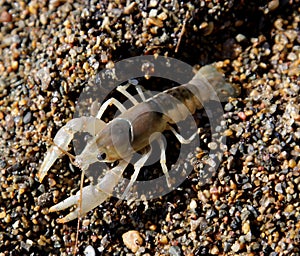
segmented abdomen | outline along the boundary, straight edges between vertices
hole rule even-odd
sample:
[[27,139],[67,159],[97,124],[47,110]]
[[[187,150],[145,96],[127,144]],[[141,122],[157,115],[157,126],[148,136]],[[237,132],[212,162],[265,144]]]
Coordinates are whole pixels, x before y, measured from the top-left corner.
[[192,79],[192,80],[185,84],[172,88],[160,93],[149,99],[147,101],[152,107],[152,109],[158,109],[162,113],[169,123],[174,123],[185,120],[189,115],[195,113],[196,109],[200,109],[209,101],[219,101],[223,102],[228,101],[228,97],[233,97],[239,94],[238,89],[226,82],[222,74],[217,71],[211,64],[200,69]]
[[152,107],[152,109],[156,109],[158,112],[163,113],[164,118],[170,123],[176,123],[185,120],[189,115],[194,113],[196,109],[200,109],[202,106],[198,99],[194,95],[191,90],[188,89],[188,86],[183,85],[181,86],[175,87],[158,94],[152,98],[147,101]]

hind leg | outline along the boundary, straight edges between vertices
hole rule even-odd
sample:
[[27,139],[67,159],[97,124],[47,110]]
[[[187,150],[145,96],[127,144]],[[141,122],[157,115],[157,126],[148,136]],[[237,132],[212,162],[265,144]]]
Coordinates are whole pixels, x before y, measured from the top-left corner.
[[170,178],[168,170],[166,164],[166,156],[165,152],[166,148],[164,142],[160,136],[157,140],[159,144],[161,153],[160,156],[160,161],[161,167],[166,178],[167,184],[170,189],[171,187],[171,178]]
[[[127,90],[127,89],[129,86],[129,84],[122,86],[118,86],[117,89],[120,92],[126,97],[130,100],[133,105],[137,105],[139,103]],[[146,101],[146,98],[144,93],[142,89],[143,87],[137,84],[133,84],[133,85],[138,93],[138,94],[143,102]]]
[[[101,119],[102,116],[108,106],[112,105],[116,106],[118,110],[122,113],[126,111],[127,110],[123,105],[123,104],[116,99],[114,98],[110,98],[110,99],[103,103],[100,108],[97,114],[96,118]],[[120,92],[131,101],[133,105],[136,105],[140,103],[125,89],[127,89],[129,85],[125,85],[123,86],[118,86],[117,89]],[[140,87],[140,86],[137,85],[136,88],[137,91],[143,101],[145,101],[146,100],[144,95]]]
[[104,102],[101,106],[97,114],[96,118],[101,119],[101,118],[103,114],[107,108],[108,106],[112,105],[116,106],[121,113],[125,112],[127,110],[118,100],[114,98],[110,98],[110,99]]
[[180,143],[184,144],[188,144],[194,140],[194,139],[198,134],[198,132],[195,132],[190,138],[186,139],[184,138],[178,133],[177,132],[171,125],[170,127],[169,125],[168,130],[169,128],[176,137]]

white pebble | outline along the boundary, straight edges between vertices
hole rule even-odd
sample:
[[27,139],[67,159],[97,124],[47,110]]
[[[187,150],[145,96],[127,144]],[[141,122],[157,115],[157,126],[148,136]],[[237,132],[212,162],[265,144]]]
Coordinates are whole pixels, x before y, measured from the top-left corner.
[[84,255],[91,256],[95,256],[96,254],[94,248],[90,245],[86,247],[84,251]]

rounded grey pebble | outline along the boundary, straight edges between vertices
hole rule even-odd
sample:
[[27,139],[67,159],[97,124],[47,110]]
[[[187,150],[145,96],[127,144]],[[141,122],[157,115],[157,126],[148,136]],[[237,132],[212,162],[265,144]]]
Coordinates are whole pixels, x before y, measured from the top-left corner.
[[30,122],[32,117],[32,113],[31,112],[27,112],[24,117],[23,120],[24,124],[26,124]]
[[224,108],[226,112],[227,110],[228,112],[232,110],[233,106],[231,103],[227,103]]
[[178,246],[171,246],[169,250],[169,252],[170,256],[180,256],[182,255],[181,250]]

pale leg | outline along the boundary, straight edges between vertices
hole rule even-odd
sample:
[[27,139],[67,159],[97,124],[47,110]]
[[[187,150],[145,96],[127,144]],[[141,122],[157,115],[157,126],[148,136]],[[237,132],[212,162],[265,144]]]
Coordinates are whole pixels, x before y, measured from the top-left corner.
[[166,177],[167,184],[170,189],[171,186],[171,181],[168,170],[166,164],[166,157],[165,150],[166,150],[164,142],[160,136],[157,140],[159,144],[161,152],[160,159],[161,169],[162,167],[163,172]]
[[126,199],[130,190],[137,178],[140,170],[144,165],[145,163],[148,159],[151,153],[152,149],[150,147],[150,150],[137,161],[134,165],[134,172],[130,179],[130,181],[121,197],[122,199]]
[[[122,113],[126,111],[126,109],[118,100],[114,98],[110,98],[110,99],[103,103],[99,110],[97,116],[95,116],[99,119],[101,119],[102,115],[109,105],[113,105],[117,107],[120,112]],[[129,85],[125,85],[121,86],[121,85],[117,87],[117,90],[130,100],[133,105],[136,105],[140,103],[125,89],[127,89]],[[145,97],[140,86],[135,86],[135,87],[139,95],[143,101],[146,101]]]
[[112,105],[116,106],[121,113],[125,112],[127,110],[118,100],[114,98],[110,98],[110,99],[104,102],[101,106],[96,117],[96,118],[101,119],[102,116],[105,110],[106,110],[108,106]]
[[185,144],[189,144],[198,134],[198,132],[194,133],[191,137],[187,139],[183,138],[180,134],[178,134],[174,128],[170,126],[168,128],[171,130],[176,137],[180,143]]
[[[131,95],[129,93],[126,89],[127,89],[129,85],[125,85],[123,86],[119,86],[118,85],[117,90],[120,92],[125,96],[131,101],[133,105],[137,105],[139,102]],[[146,99],[141,86],[137,85],[134,85],[135,88],[138,93],[138,94],[143,102],[147,100]]]
[[125,96],[131,101],[133,105],[136,105],[140,103],[125,89],[127,89],[129,85],[125,85],[123,86],[119,86],[118,85],[117,90],[120,92]]
[[136,85],[135,87],[139,95],[143,102],[147,100],[146,99],[141,87],[141,86]]

